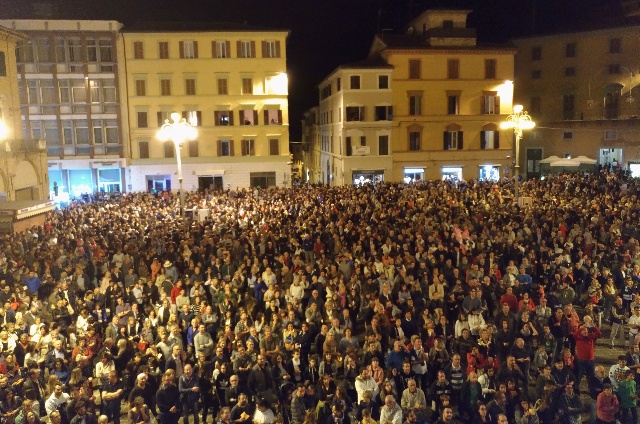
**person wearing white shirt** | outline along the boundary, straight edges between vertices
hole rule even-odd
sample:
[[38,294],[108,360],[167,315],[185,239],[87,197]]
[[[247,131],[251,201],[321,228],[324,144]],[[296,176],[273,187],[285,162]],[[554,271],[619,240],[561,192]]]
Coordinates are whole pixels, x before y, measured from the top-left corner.
[[635,343],[636,345],[635,339],[637,334],[640,329],[640,305],[636,305],[633,311],[633,315],[630,316],[627,322],[629,326],[629,343],[631,348]]
[[68,402],[70,397],[69,394],[63,392],[63,385],[60,383],[56,384],[53,392],[45,402],[45,410],[49,416],[53,411],[57,411],[62,405]]
[[363,367],[359,376],[355,380],[355,387],[357,394],[357,400],[358,404],[363,401],[365,391],[370,390],[375,399],[378,395],[379,391],[379,387],[376,383],[375,379],[371,375],[370,371],[367,367]]
[[402,410],[396,401],[393,395],[387,395],[385,398],[385,403],[381,410],[379,424],[402,424],[403,418],[403,414]]
[[263,399],[258,402],[253,418],[253,422],[259,424],[271,424],[275,421],[275,417],[273,411],[269,408],[268,401]]

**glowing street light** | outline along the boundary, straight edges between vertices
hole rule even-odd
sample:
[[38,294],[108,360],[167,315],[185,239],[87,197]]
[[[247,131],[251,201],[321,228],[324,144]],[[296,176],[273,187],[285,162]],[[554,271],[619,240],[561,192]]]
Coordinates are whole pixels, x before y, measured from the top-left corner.
[[181,215],[184,219],[185,213],[183,182],[181,158],[181,147],[186,141],[195,140],[197,136],[197,131],[186,119],[182,118],[180,114],[175,112],[171,114],[172,123],[168,118],[157,133],[157,138],[162,142],[172,141],[174,144],[177,162],[177,167],[180,195],[180,205]]
[[535,127],[535,123],[531,118],[526,111],[523,111],[523,105],[514,105],[512,114],[508,116],[506,121],[502,122],[499,126],[503,129],[513,129],[516,138],[515,153],[515,170],[514,174],[515,178],[515,197],[517,202],[519,198],[519,145],[522,138],[523,130],[529,130]]

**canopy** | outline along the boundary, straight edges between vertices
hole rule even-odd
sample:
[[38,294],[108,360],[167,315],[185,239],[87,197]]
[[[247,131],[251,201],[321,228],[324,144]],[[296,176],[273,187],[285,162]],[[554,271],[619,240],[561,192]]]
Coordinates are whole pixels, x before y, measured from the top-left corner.
[[550,164],[551,167],[578,167],[580,164],[580,162],[574,159],[562,159],[555,161]]
[[544,159],[540,160],[540,163],[543,164],[547,163],[548,164],[549,164],[562,159],[559,157],[554,155]]
[[583,155],[577,157],[572,159],[573,160],[578,162],[581,164],[596,164],[597,162],[597,160],[589,158]]

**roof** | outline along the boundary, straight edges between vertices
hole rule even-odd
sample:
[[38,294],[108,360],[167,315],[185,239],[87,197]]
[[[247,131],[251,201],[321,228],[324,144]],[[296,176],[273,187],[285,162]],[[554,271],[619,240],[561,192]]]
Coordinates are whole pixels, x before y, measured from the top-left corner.
[[29,39],[27,35],[21,32],[8,28],[4,26],[0,25],[0,34],[7,34],[8,36],[12,36],[19,40],[25,39]]
[[515,51],[516,47],[510,43],[489,43],[479,42],[472,46],[457,46],[453,45],[449,46],[432,46],[425,43],[423,37],[411,34],[384,34],[384,36],[377,35],[377,37],[385,46],[385,50],[392,49],[414,49],[440,51],[458,50],[463,51],[475,50],[479,51],[486,50],[496,50]]
[[253,26],[245,23],[223,22],[136,22],[132,23],[126,23],[121,32],[214,32],[289,32],[289,29],[281,29]]
[[56,204],[52,201],[28,200],[22,200],[20,201],[4,201],[0,202],[0,215],[5,215],[13,216],[17,219],[22,219],[33,216],[53,210]]
[[558,35],[567,35],[579,33],[602,31],[602,30],[631,29],[640,26],[640,16],[631,16],[629,17],[621,17],[609,18],[605,17],[595,20],[585,20],[569,21],[561,29],[529,34],[513,38],[513,40],[522,40],[553,36]]
[[394,67],[389,64],[382,58],[378,56],[374,56],[361,61],[352,62],[347,64],[340,65],[336,70],[343,69],[376,69],[378,68],[391,69]]

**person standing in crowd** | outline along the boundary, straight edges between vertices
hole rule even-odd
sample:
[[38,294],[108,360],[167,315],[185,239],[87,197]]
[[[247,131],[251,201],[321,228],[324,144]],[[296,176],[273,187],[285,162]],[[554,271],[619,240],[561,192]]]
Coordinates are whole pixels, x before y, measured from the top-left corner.
[[183,417],[183,422],[189,422],[189,415],[193,413],[195,424],[199,424],[199,410],[198,403],[200,396],[199,377],[193,373],[193,368],[191,364],[186,364],[184,367],[184,372],[178,379],[179,384],[178,385],[180,396],[180,400]]
[[177,424],[180,416],[180,394],[179,390],[175,385],[173,381],[174,377],[174,373],[165,373],[162,378],[162,383],[156,394],[156,402],[159,414],[158,420],[162,424]]

